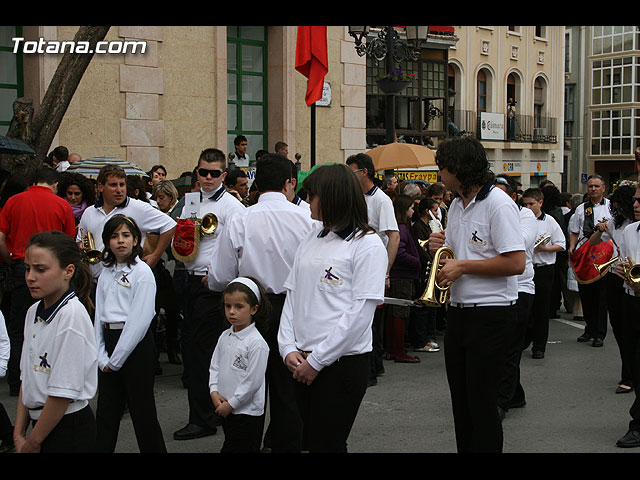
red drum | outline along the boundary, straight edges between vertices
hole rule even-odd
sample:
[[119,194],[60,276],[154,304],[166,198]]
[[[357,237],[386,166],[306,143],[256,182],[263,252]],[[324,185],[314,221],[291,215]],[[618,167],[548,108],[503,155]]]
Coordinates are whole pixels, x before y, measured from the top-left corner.
[[593,283],[598,280],[607,273],[609,265],[605,266],[613,257],[614,250],[614,246],[611,240],[600,243],[592,247],[587,240],[578,248],[570,258],[569,262],[575,274],[578,283],[585,284]]

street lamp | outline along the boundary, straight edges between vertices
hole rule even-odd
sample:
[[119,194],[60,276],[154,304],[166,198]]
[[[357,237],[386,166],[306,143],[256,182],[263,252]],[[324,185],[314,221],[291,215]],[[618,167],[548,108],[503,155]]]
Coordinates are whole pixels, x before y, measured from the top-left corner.
[[[402,40],[393,26],[385,26],[380,28],[376,37],[368,38],[370,26],[348,26],[349,33],[355,40],[355,50],[359,56],[369,56],[377,62],[385,60],[387,73],[394,71],[394,64],[409,60],[419,60],[422,43],[428,39],[428,26],[405,26],[407,40]],[[385,117],[386,135],[386,144],[395,142],[395,99],[393,94],[387,93],[386,98],[386,113]]]
[[349,33],[355,40],[355,49],[359,56],[369,56],[374,58],[378,62],[386,58],[400,62],[410,59],[416,61],[419,57],[422,43],[427,40],[428,34],[428,26],[405,26],[406,41],[402,40],[393,26],[389,26],[381,27],[377,34],[377,37],[367,38],[370,31],[370,26],[348,26]]

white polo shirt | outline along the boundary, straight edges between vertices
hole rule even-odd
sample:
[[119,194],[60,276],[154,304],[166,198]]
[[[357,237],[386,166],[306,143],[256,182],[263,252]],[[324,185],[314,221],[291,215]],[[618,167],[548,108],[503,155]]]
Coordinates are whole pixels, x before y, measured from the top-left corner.
[[216,391],[227,400],[233,409],[233,413],[260,416],[265,412],[265,396],[266,388],[265,375],[269,354],[269,347],[257,329],[254,323],[238,332],[234,332],[233,326],[224,331],[219,338],[212,356],[209,372],[209,386],[210,392]]
[[48,396],[67,398],[72,400],[64,414],[72,413],[83,409],[95,395],[97,390],[97,346],[90,317],[73,290],[69,290],[53,305],[45,309],[43,300],[33,304],[28,310],[25,318],[24,341],[20,363],[22,386],[22,402],[28,408],[31,419],[38,419]]
[[[610,239],[614,241],[614,251],[613,255],[614,257],[618,255],[618,251],[616,245],[620,248],[620,251],[622,251],[622,247],[624,240],[623,235],[626,228],[631,222],[626,217],[620,227],[616,228],[615,223],[615,218],[611,217],[608,221],[609,232],[607,233],[603,232],[601,238],[604,242]],[[612,273],[619,261],[615,261],[611,266],[609,270]]]
[[389,196],[375,185],[370,191],[365,193],[365,200],[367,205],[368,215],[368,223],[378,234],[386,248],[388,244],[388,237],[385,232],[388,231],[399,231],[392,201]]
[[533,254],[534,244],[537,237],[537,219],[531,209],[523,207],[519,207],[520,219],[520,224],[522,231],[526,258],[525,269],[523,273],[518,276],[518,292],[522,292],[531,294],[535,294],[535,285],[533,280],[534,276],[533,259]]
[[372,335],[371,326],[376,306],[383,303],[387,262],[381,261],[387,254],[380,237],[372,232],[363,236],[346,232],[325,232],[323,228],[314,228],[301,243],[296,253],[293,267],[285,283],[287,293],[278,334],[279,351],[283,359],[293,351],[312,352],[307,358],[310,365],[318,371],[336,361],[343,356],[370,352],[372,347]]
[[259,195],[258,203],[247,208],[240,214],[233,217],[218,239],[212,252],[210,273],[208,278],[210,290],[222,292],[229,282],[239,276],[251,276],[259,280],[268,293],[280,294],[285,293],[284,283],[290,272],[298,246],[314,226],[308,210],[288,201],[284,194],[277,192],[266,192]]
[[[524,242],[520,225],[520,215],[517,205],[502,189],[496,188],[491,184],[486,184],[464,209],[461,197],[455,198],[449,209],[445,245],[451,247],[457,259],[480,260],[489,259],[501,254],[514,251],[525,251]],[[486,276],[465,274],[458,278],[450,288],[450,303],[474,304],[478,306],[501,305],[516,301],[518,297],[518,276]]]
[[[98,363],[101,370],[108,365],[110,369],[116,371],[121,368],[137,345],[144,337],[155,314],[156,281],[152,269],[137,256],[137,263],[131,266],[124,264],[116,264],[103,270],[98,280],[96,292],[95,335],[98,346]],[[125,323],[116,346],[110,357],[107,352],[104,340],[103,323]]]
[[[84,212],[78,225],[76,241],[81,243],[83,235],[90,231],[94,238],[96,249],[102,251],[104,247],[102,236],[104,226],[109,219],[118,214],[126,215],[135,221],[142,233],[141,245],[144,245],[146,234],[150,232],[163,234],[175,227],[176,223],[172,218],[144,201],[128,197],[125,201],[107,214],[104,210],[101,202],[87,208]],[[90,266],[94,278],[98,278],[104,265],[100,262]]]
[[[640,263],[640,221],[637,221],[632,223],[625,228],[623,234],[623,240],[620,246],[622,258],[626,259],[630,256],[633,263]],[[632,296],[635,296],[636,292],[629,287],[625,281],[624,283],[624,289],[626,293]]]
[[[585,219],[585,203],[581,203],[576,209],[569,222],[569,233],[577,234],[579,240],[575,247],[577,248],[587,239],[583,235],[583,230]],[[594,218],[594,227],[602,220],[606,223],[612,216],[610,209],[610,202],[605,196],[600,203],[593,206]],[[607,234],[603,234],[602,239],[606,242],[609,238]]]
[[[565,249],[566,247],[566,239],[561,228],[555,219],[550,215],[544,212],[537,218],[537,233],[536,240],[542,236],[550,236],[551,238],[547,245],[547,246],[558,245]],[[533,259],[534,266],[543,266],[555,264],[556,258],[556,252],[538,252],[534,254]]]
[[203,218],[208,213],[212,213],[218,218],[218,225],[216,230],[213,234],[204,236],[200,239],[198,253],[195,259],[184,264],[187,271],[201,275],[207,275],[209,267],[213,268],[217,268],[215,260],[212,256],[214,248],[214,245],[230,221],[234,216],[243,214],[246,207],[233,195],[227,193],[223,183],[219,188],[208,197],[202,195],[200,205],[199,218]]

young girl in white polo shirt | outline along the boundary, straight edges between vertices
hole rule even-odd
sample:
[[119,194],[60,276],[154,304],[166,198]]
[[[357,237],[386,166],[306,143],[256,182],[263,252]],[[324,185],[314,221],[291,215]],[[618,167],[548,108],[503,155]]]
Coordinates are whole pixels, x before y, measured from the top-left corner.
[[264,423],[266,380],[266,371],[269,354],[269,348],[262,335],[266,332],[267,324],[270,313],[270,302],[262,285],[252,277],[238,277],[229,283],[222,294],[226,320],[232,325],[219,337],[211,359],[209,387],[216,414],[223,418],[222,428],[226,437],[220,453],[259,453],[262,438]]
[[[21,357],[21,386],[14,430],[14,441],[17,453],[94,452],[96,435],[95,419],[89,403],[97,390],[97,348],[90,317],[87,311],[92,280],[88,265],[82,262],[80,249],[69,235],[57,231],[49,231],[31,236],[25,255],[26,281],[32,297],[38,301],[28,309],[25,321],[24,344]],[[29,424],[33,427],[30,434],[26,436]]]
[[290,274],[284,285],[287,293],[278,334],[279,351],[295,381],[296,397],[303,421],[309,452],[346,452],[348,437],[366,389],[369,372],[369,353],[372,349],[372,323],[376,307],[383,302],[388,257],[381,239],[369,225],[366,205],[356,175],[344,164],[321,165],[304,180],[303,187],[309,196],[312,219],[322,221],[322,226],[312,229],[298,247]]
[[95,334],[98,346],[99,390],[96,415],[97,431],[97,449],[101,452],[114,452],[116,446],[120,421],[126,403],[129,409],[140,452],[167,452],[157,417],[153,387],[155,376],[155,343],[149,327],[155,314],[156,282],[151,268],[141,260],[142,249],[140,245],[141,233],[135,221],[125,215],[116,215],[105,223],[102,235],[104,245],[103,258],[104,268],[98,280],[96,293]]

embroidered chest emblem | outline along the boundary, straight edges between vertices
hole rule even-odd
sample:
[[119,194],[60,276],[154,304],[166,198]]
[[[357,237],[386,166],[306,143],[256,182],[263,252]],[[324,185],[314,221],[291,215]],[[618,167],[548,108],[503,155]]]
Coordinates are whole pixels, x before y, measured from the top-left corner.
[[51,367],[47,359],[47,352],[45,352],[44,355],[39,356],[40,360],[40,361],[39,365],[34,365],[34,371],[39,372],[45,373],[49,374],[51,371]]
[[117,280],[117,283],[128,288],[131,288],[131,284],[127,277],[127,274],[123,274],[121,278]]
[[593,208],[591,207],[587,207],[584,212],[585,214],[585,216],[591,216],[593,213]]
[[325,269],[325,275],[321,278],[321,282],[326,283],[330,285],[341,285],[343,284],[343,280],[338,277],[334,274],[331,271],[333,267],[329,267],[328,269]]
[[469,239],[469,243],[480,246],[486,246],[487,242],[479,237],[478,238],[477,231],[477,230],[471,234],[471,238]]
[[232,363],[232,367],[240,370],[245,371],[248,369],[248,365],[246,360],[244,356],[240,352],[236,352],[234,359]]

